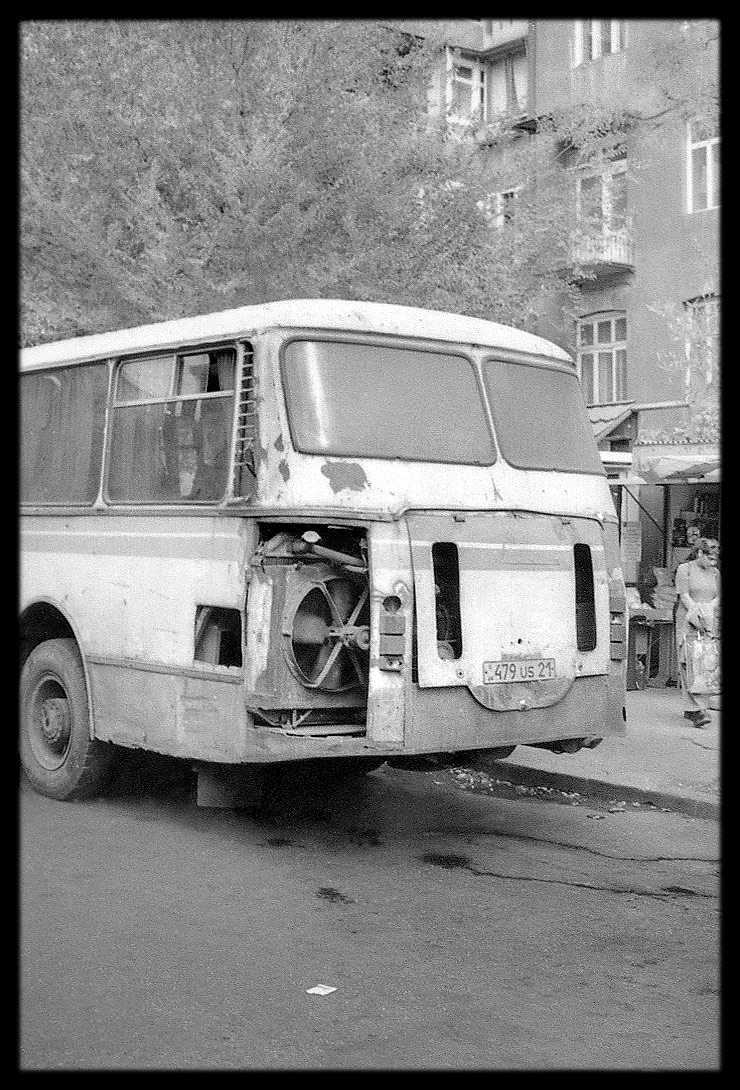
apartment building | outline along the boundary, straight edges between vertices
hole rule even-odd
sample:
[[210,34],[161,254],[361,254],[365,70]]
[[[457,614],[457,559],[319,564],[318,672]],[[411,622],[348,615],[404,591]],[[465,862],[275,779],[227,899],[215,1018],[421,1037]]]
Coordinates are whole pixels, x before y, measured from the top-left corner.
[[[558,147],[550,166],[570,173],[575,208],[572,262],[582,272],[580,309],[574,320],[547,330],[576,359],[584,396],[623,520],[623,556],[627,578],[646,598],[657,566],[671,568],[682,557],[685,527],[694,521],[706,535],[719,532],[719,454],[716,427],[702,407],[710,406],[719,380],[719,131],[703,116],[688,117],[666,108],[670,101],[660,94],[661,81],[685,82],[690,93],[697,73],[682,71],[680,53],[665,51],[667,35],[692,35],[692,21],[597,19],[557,20],[485,19],[436,22],[433,30],[444,39],[443,54],[429,94],[429,112],[480,145],[481,154],[497,154],[490,136],[505,128],[522,140],[540,140],[544,120],[585,106],[600,106],[605,117],[627,119],[604,154],[582,161],[575,148]],[[499,225],[515,213],[518,184],[491,195],[493,218]],[[702,64],[718,63],[709,47],[698,52]],[[410,32],[424,34],[430,23],[407,24]]]

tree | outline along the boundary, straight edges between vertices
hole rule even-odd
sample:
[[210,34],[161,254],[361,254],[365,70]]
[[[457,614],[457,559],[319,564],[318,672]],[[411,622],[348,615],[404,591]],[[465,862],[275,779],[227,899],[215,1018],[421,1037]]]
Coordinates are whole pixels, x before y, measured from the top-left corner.
[[[22,341],[30,343],[278,298],[301,297],[361,298],[461,311],[545,333],[543,314],[574,315],[586,270],[573,263],[574,196],[571,175],[552,159],[559,149],[574,148],[585,157],[610,146],[630,119],[626,106],[576,106],[542,121],[534,138],[503,125],[492,138],[487,152],[469,135],[427,116],[427,92],[433,67],[439,63],[441,40],[370,21],[106,21],[26,22],[21,25],[21,243]],[[680,65],[667,50],[664,97],[645,101],[645,110],[677,109]],[[518,190],[505,216],[492,204],[492,194],[510,193]]]
[[374,22],[98,22],[25,22],[21,35],[21,178],[22,340],[26,343],[275,298],[310,296],[363,298],[452,309],[527,326],[536,317],[544,296],[555,298],[562,288],[562,265],[553,258],[564,251],[567,229],[528,194],[529,212],[506,231],[493,230],[484,208],[497,176],[473,142],[451,138],[445,127],[428,124],[426,92],[440,43],[413,37]]

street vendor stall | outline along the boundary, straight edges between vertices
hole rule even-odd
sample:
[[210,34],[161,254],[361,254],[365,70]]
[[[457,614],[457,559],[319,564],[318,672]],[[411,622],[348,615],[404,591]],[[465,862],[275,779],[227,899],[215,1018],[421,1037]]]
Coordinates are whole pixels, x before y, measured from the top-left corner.
[[624,563],[630,605],[630,627],[627,688],[642,688],[646,685],[676,685],[678,680],[673,619],[676,594],[674,582],[677,567],[687,559],[691,550],[687,535],[693,526],[699,536],[719,539],[720,513],[720,463],[715,444],[686,445],[684,450],[636,445],[630,474],[619,483],[641,514],[640,525],[627,523],[638,535],[623,534]]
[[720,463],[717,455],[698,457],[696,453],[688,452],[684,454],[661,455],[656,457],[638,456],[633,465],[633,476],[638,476],[645,485],[653,484],[662,486],[666,492],[664,504],[666,519],[665,565],[673,574],[678,564],[687,560],[690,550],[686,535],[690,527],[696,527],[702,537],[719,539],[720,511]]

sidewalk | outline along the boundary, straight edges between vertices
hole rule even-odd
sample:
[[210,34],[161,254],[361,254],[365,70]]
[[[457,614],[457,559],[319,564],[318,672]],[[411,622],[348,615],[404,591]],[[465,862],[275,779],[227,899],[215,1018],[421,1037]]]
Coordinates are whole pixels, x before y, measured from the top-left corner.
[[607,738],[593,750],[584,749],[575,754],[557,755],[547,750],[518,745],[510,758],[495,762],[497,775],[519,784],[549,786],[609,800],[647,803],[699,817],[718,819],[720,803],[720,711],[712,711],[712,723],[703,729],[697,729],[683,717],[682,694],[675,688],[649,688],[627,693],[627,736]]

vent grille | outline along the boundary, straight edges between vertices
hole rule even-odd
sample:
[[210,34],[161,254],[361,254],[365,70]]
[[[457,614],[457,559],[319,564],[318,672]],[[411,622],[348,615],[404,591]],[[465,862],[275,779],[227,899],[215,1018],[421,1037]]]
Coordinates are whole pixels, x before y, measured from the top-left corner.
[[234,494],[239,496],[254,493],[256,478],[256,469],[254,453],[257,441],[257,417],[253,346],[249,343],[244,343],[243,358],[239,388],[234,473]]

